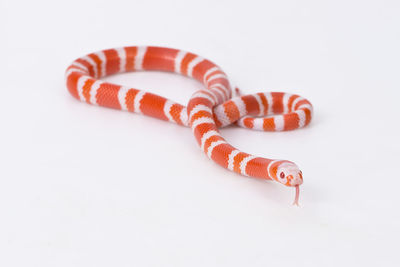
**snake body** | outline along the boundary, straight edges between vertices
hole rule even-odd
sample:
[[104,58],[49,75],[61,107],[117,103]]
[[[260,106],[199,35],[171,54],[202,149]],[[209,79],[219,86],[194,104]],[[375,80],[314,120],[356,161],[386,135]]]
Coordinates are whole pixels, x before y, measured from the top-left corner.
[[[191,127],[198,144],[210,159],[225,168],[243,175],[270,180],[274,180],[287,186],[296,187],[296,205],[298,200],[299,188],[303,181],[302,174],[296,164],[290,161],[269,159],[252,155],[241,151],[230,145],[221,135],[218,128],[234,123],[241,127],[263,131],[283,131],[296,129],[308,125],[311,121],[313,109],[311,103],[306,99],[298,95],[279,92],[259,93],[239,96],[232,98],[232,90],[226,74],[214,63],[192,53],[170,48],[145,46],[133,46],[105,50],[89,54],[74,61],[66,70],[66,77],[67,87],[72,96],[86,103],[138,113],[185,126]],[[132,71],[143,71],[153,70],[173,72],[193,78],[204,84],[204,89],[196,91],[191,97],[186,107],[161,96],[137,89],[105,82],[100,80],[103,76]]]

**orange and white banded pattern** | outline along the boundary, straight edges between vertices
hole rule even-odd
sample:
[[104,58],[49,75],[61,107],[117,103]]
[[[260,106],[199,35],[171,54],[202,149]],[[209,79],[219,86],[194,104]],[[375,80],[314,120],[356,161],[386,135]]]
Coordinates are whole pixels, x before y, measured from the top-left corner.
[[[66,78],[68,90],[75,98],[91,104],[129,111],[142,114],[186,126],[190,126],[200,147],[210,159],[227,169],[248,176],[278,181],[284,185],[297,187],[303,182],[302,173],[294,163],[286,160],[275,160],[254,156],[240,151],[232,146],[220,135],[218,128],[235,123],[241,127],[263,131],[283,131],[297,129],[307,125],[311,122],[313,108],[309,101],[297,95],[278,92],[261,93],[239,96],[232,98],[232,90],[226,74],[214,63],[192,53],[170,48],[145,46],[134,46],[105,50],[89,54],[74,61],[66,70]],[[190,99],[186,107],[180,104],[155,94],[132,88],[101,81],[100,78],[117,73],[132,71],[144,71],[147,70],[158,70],[178,73],[195,79],[203,83],[205,88],[194,93]]]

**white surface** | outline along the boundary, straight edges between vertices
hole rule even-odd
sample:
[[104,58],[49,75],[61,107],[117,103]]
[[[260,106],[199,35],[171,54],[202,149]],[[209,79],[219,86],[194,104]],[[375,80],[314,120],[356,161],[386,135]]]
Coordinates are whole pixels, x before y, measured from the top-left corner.
[[[1,96],[0,106],[0,266],[329,266],[400,266],[398,255],[400,185],[399,162],[400,143],[399,118],[400,6],[398,1],[141,1],[22,1],[1,0],[0,5]],[[301,189],[301,208],[290,206],[295,191],[275,183],[245,178],[227,171],[208,160],[198,147],[189,129],[135,114],[91,106],[78,102],[69,95],[64,84],[64,70],[72,60],[93,51],[114,47],[145,44],[175,47],[195,52],[218,63],[244,92],[280,90],[301,94],[314,104],[315,117],[310,127],[297,131],[281,133],[253,132],[237,128],[223,129],[222,133],[232,144],[245,151],[262,156],[294,160],[302,169],[306,180]],[[189,79],[164,73],[138,73],[110,77],[109,80],[155,92],[184,103],[200,84]]]

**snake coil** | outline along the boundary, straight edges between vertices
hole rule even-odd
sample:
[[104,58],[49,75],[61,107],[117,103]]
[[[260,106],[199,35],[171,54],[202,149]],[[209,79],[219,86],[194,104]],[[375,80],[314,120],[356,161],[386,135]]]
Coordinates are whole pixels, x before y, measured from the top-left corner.
[[[191,127],[198,144],[210,159],[225,168],[243,175],[276,181],[282,184],[296,188],[296,195],[294,204],[298,204],[299,188],[303,181],[302,173],[295,163],[285,160],[276,160],[259,157],[240,151],[229,144],[219,133],[218,128],[234,123],[241,127],[263,131],[283,131],[296,129],[308,125],[311,121],[313,109],[311,103],[301,96],[279,92],[261,93],[232,97],[232,90],[226,74],[214,63],[192,53],[170,48],[145,46],[134,46],[105,50],[89,54],[74,61],[66,70],[66,81],[69,92],[77,99],[90,104],[125,110],[153,117],[185,126]],[[132,88],[101,81],[100,78],[117,73],[144,70],[155,70],[173,72],[193,78],[203,83],[205,88],[197,91],[192,95],[186,107],[158,95]]]

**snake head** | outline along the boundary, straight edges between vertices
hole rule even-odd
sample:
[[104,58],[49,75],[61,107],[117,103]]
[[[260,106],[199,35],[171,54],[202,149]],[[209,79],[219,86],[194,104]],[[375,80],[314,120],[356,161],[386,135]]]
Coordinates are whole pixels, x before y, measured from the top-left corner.
[[289,161],[276,160],[271,162],[268,167],[268,175],[273,179],[280,183],[290,187],[295,187],[296,192],[295,197],[293,204],[299,206],[299,196],[300,192],[299,187],[303,182],[302,172],[300,170],[297,165]]
[[303,182],[303,178],[302,173],[298,166],[294,163],[289,161],[274,161],[269,168],[269,173],[272,178],[278,182],[287,186],[294,187],[301,185]]

